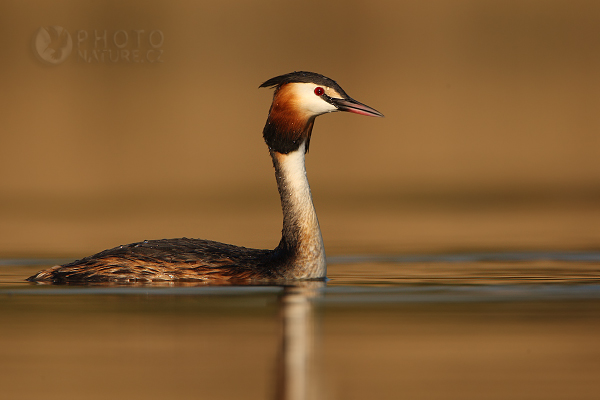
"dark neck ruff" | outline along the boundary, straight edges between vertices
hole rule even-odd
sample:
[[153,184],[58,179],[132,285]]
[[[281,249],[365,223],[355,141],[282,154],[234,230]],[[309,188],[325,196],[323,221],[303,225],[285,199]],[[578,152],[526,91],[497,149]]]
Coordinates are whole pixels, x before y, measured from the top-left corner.
[[295,126],[289,126],[289,124],[282,124],[269,118],[268,118],[263,131],[263,137],[270,150],[283,154],[287,154],[297,150],[302,143],[306,142],[305,148],[305,152],[308,152],[310,140],[314,123],[314,118],[312,118]]

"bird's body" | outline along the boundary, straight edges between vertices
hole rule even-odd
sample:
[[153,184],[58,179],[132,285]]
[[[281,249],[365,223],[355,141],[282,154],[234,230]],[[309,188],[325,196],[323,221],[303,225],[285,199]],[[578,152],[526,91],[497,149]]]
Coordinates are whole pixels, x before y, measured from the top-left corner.
[[237,283],[284,282],[300,279],[324,279],[326,275],[325,251],[316,212],[314,208],[305,169],[305,155],[308,149],[315,117],[325,113],[341,110],[365,115],[382,116],[379,112],[352,99],[332,80],[321,75],[308,72],[296,72],[272,78],[264,83],[260,87],[276,87],[274,98],[263,133],[272,158],[283,211],[283,225],[281,242],[274,250],[251,249],[207,240],[182,238],[145,241],[116,247],[76,261],[39,272],[27,280],[57,283],[183,281],[204,281],[210,283]]

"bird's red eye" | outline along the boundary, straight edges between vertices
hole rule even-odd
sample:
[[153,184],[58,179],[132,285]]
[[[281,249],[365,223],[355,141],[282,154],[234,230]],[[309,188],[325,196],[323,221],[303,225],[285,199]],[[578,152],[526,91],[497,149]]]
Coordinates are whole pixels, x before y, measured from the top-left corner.
[[314,93],[318,96],[320,96],[324,94],[324,89],[321,87],[316,87],[314,91]]

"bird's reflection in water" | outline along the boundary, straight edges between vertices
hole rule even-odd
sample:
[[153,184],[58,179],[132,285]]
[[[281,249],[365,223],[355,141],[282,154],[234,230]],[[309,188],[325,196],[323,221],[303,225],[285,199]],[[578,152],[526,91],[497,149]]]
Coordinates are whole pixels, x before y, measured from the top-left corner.
[[316,382],[315,363],[315,352],[314,317],[313,302],[321,293],[320,289],[325,286],[325,282],[304,282],[298,285],[285,287],[279,301],[281,334],[276,366],[276,377],[275,400],[305,400],[317,398],[318,390],[318,382]]

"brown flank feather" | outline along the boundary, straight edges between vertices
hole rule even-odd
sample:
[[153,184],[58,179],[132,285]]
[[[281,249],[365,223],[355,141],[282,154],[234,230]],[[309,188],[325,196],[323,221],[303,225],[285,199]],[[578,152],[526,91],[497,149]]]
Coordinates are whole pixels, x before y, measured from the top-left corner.
[[[231,283],[271,281],[284,280],[288,269],[284,260],[279,258],[277,250],[261,250],[235,246],[207,240],[182,238],[145,241],[116,247],[70,263],[42,271],[27,280],[32,281],[44,281],[56,283],[79,282],[145,282],[168,281],[227,281]],[[284,268],[276,272],[276,265]]]

